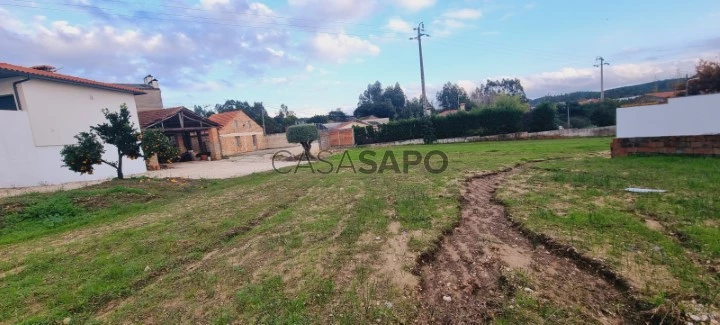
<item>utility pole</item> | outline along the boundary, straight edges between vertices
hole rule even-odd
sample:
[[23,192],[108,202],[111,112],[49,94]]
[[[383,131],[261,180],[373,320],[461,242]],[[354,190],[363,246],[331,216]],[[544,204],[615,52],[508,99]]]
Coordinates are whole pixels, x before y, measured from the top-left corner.
[[601,90],[600,101],[604,100],[604,66],[607,65],[611,65],[605,61],[604,57],[599,56],[595,59],[601,63],[594,65],[594,67],[600,67],[601,73]]
[[261,111],[262,124],[263,130],[263,135],[267,135],[266,132],[265,120],[264,118],[265,112],[264,105]]
[[425,116],[430,116],[430,111],[427,104],[427,100],[425,88],[424,65],[423,61],[422,44],[422,37],[425,36],[430,37],[430,35],[423,33],[425,30],[423,21],[413,30],[417,31],[417,37],[411,37],[410,40],[417,40],[418,42],[420,63],[421,76],[422,94],[421,103],[422,101]]

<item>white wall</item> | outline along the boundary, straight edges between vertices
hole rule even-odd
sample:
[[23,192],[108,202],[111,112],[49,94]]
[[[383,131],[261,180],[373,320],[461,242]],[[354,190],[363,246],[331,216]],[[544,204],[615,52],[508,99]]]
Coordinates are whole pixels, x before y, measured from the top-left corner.
[[[117,111],[122,103],[127,103],[133,117],[134,124],[138,125],[137,114],[133,95],[41,80],[31,80],[18,85],[23,111],[0,111],[0,188],[32,186],[104,179],[116,177],[115,170],[105,165],[98,165],[93,175],[75,173],[64,167],[60,155],[63,145],[75,143],[74,135],[83,131],[88,131],[90,126],[105,121],[101,109],[105,107]],[[123,169],[125,175],[144,173],[146,169],[143,159],[131,160],[124,158]],[[107,145],[104,159],[111,161],[117,161],[116,147]],[[4,80],[0,82],[0,95],[12,93],[11,81]]]
[[676,98],[671,98],[667,104],[619,108],[617,110],[617,138],[623,138],[693,135],[720,134],[720,94],[711,94]]

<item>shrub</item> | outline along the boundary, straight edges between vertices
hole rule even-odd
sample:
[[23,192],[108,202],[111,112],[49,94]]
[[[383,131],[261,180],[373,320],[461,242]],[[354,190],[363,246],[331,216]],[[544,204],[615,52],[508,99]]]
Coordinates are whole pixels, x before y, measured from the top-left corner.
[[432,121],[429,117],[424,117],[422,118],[421,119],[421,124],[423,135],[423,142],[426,144],[430,144],[434,143],[437,139],[435,133],[435,132]]
[[591,114],[590,119],[594,125],[601,127],[615,125],[616,123],[616,108],[608,106],[602,106],[595,109]]
[[558,129],[556,113],[557,109],[554,104],[546,103],[541,104],[531,111],[527,113],[529,117],[525,119],[524,129],[529,132],[539,132]]
[[592,127],[592,123],[589,118],[581,117],[571,117],[570,120],[570,126],[573,128],[587,128]]
[[306,124],[302,125],[297,125],[289,127],[286,132],[286,137],[289,143],[298,143],[302,145],[304,150],[307,157],[311,157],[310,150],[312,142],[318,139],[319,135],[317,129],[314,125]]

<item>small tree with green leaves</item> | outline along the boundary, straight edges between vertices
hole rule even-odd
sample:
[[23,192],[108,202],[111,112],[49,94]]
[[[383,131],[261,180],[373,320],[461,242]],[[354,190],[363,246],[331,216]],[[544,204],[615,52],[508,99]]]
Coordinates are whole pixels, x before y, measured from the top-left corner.
[[308,158],[312,157],[310,151],[312,142],[318,139],[319,135],[317,129],[314,125],[307,124],[303,125],[298,125],[292,126],[287,129],[286,135],[288,142],[293,143],[298,143],[302,145],[305,154]]
[[141,146],[143,151],[143,155],[146,159],[150,159],[153,155],[157,155],[158,161],[161,163],[172,162],[173,159],[177,158],[179,153],[177,148],[173,144],[168,137],[163,134],[163,133],[156,130],[145,130],[142,134]]
[[[61,151],[61,155],[66,167],[73,171],[83,174],[92,174],[94,171],[94,166],[103,163],[116,169],[118,179],[123,179],[122,163],[123,157],[127,157],[131,159],[136,159],[141,156],[140,145],[140,134],[130,119],[130,113],[126,105],[122,104],[119,112],[110,112],[107,108],[102,110],[107,122],[91,127],[91,132],[83,132],[74,137],[78,140],[77,144],[65,146]],[[102,156],[105,152],[105,148],[98,138],[107,144],[113,145],[117,149],[118,161],[107,161]]]

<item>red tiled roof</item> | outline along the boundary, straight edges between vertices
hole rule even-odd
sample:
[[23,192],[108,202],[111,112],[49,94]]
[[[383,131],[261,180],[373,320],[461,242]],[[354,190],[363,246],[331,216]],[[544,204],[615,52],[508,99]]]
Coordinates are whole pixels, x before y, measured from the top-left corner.
[[117,91],[135,94],[144,94],[144,92],[138,89],[130,87],[111,84],[62,74],[25,67],[0,62],[0,71],[9,71],[25,75],[29,77],[34,77],[44,79],[66,82],[83,85],[90,87]]
[[235,111],[231,111],[222,113],[218,113],[211,115],[208,119],[218,124],[222,127],[224,127],[234,120],[237,116],[241,114],[245,116],[250,122],[258,124],[248,116],[244,112],[240,110]]
[[661,98],[666,98],[664,99],[670,98],[677,97],[677,93],[674,91],[667,91],[665,92],[661,92],[649,93],[645,95],[648,96],[649,96]]
[[238,110],[239,111],[231,111],[222,113],[218,113],[214,114],[207,118],[214,122],[220,124],[222,128],[223,127],[230,123],[231,121],[235,119],[238,114],[243,112]]
[[447,110],[442,112],[437,115],[441,116],[446,116],[457,113],[459,111],[455,109],[451,110]]
[[176,107],[174,108],[170,108],[138,112],[138,116],[141,128],[145,128],[150,125],[161,120],[163,120],[176,114],[180,111],[186,108],[182,107]]

